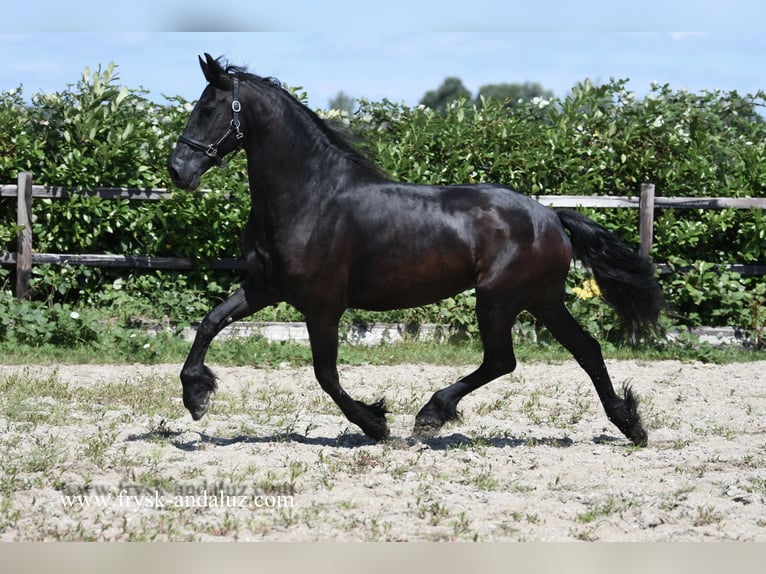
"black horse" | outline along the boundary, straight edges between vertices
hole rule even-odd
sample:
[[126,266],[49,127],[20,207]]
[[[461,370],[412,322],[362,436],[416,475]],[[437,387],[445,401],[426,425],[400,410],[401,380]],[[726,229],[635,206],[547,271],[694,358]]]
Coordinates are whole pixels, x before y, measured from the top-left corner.
[[598,342],[584,332],[565,307],[565,281],[573,256],[590,268],[605,298],[631,332],[655,326],[664,300],[650,261],[636,254],[600,225],[571,210],[553,210],[508,187],[494,184],[431,186],[394,182],[277,82],[219,62],[208,54],[199,63],[208,82],[167,165],[176,186],[189,191],[199,186],[201,175],[239,147],[246,151],[252,205],[243,240],[248,275],[240,288],[204,318],[181,373],[184,404],[196,421],[209,409],[217,380],[204,361],[209,344],[224,326],[280,301],[286,301],[305,315],[316,378],[348,419],[377,441],[389,436],[383,400],[369,405],[351,398],[341,386],[336,366],[339,321],[346,308],[385,310],[425,305],[475,287],[478,326],[484,349],[483,363],[476,371],[434,394],[415,418],[414,436],[431,436],[447,421],[456,418],[460,398],[516,367],[511,335],[514,322],[521,310],[528,310],[568,349],[591,378],[609,419],[635,444],[644,445],[648,439],[638,412],[638,399],[627,385],[616,394],[604,363]]

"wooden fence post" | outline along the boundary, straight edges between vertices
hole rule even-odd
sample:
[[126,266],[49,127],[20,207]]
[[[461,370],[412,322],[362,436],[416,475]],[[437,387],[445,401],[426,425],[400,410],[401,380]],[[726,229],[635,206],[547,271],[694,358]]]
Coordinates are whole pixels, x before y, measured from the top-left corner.
[[32,270],[32,216],[31,212],[32,202],[32,174],[28,172],[22,172],[18,174],[17,187],[17,223],[20,228],[17,237],[16,278],[16,296],[20,299],[26,298],[29,293],[29,282]]
[[655,188],[654,184],[644,183],[641,186],[639,206],[639,220],[640,254],[648,257],[652,247],[653,239],[653,226],[654,210]]

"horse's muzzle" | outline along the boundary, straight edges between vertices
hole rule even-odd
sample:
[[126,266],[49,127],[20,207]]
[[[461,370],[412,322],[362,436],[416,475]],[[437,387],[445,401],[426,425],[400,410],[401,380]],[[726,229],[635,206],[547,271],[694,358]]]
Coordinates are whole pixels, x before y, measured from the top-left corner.
[[178,159],[176,153],[172,153],[167,166],[168,173],[173,184],[177,187],[184,190],[191,191],[197,188],[200,184],[201,172],[189,169],[188,164]]

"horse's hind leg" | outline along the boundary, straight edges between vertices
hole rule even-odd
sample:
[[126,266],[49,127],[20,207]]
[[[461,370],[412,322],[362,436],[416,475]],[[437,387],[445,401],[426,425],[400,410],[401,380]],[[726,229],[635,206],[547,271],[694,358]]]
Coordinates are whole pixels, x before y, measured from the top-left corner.
[[638,400],[629,387],[624,387],[622,398],[616,393],[604,362],[599,343],[585,332],[568,311],[563,302],[563,293],[557,302],[545,304],[540,304],[530,310],[549,330],[553,335],[574,357],[591,378],[608,417],[620,430],[628,438],[636,445],[643,446],[647,444],[647,435],[638,412]]
[[516,366],[516,362],[511,335],[511,330],[517,314],[514,306],[500,304],[490,300],[485,296],[477,295],[476,313],[480,334],[484,349],[483,361],[478,369],[455,383],[434,393],[428,402],[417,414],[412,436],[425,438],[432,436],[448,421],[458,419],[457,404],[466,395],[498,377],[512,372]]
[[180,374],[183,387],[183,402],[195,421],[199,420],[210,407],[212,396],[216,389],[216,379],[211,370],[203,363],[209,346],[216,335],[229,324],[251,314],[274,302],[246,281],[233,295],[213,309],[203,320],[196,334],[194,342]]
[[385,416],[386,410],[382,400],[369,405],[351,398],[341,386],[337,369],[338,339],[338,318],[312,317],[307,316],[307,329],[309,333],[315,375],[322,388],[335,402],[349,421],[359,426],[365,434],[376,440],[382,440],[388,438],[389,432]]

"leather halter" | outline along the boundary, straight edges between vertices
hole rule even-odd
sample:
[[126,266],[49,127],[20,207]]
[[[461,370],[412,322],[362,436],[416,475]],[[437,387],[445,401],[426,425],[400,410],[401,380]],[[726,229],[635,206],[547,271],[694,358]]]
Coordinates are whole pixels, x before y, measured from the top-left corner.
[[220,166],[224,164],[224,157],[219,155],[217,148],[233,134],[235,135],[237,141],[237,145],[232,151],[238,150],[244,143],[245,134],[240,129],[240,124],[239,113],[241,110],[241,104],[239,100],[239,80],[235,77],[232,78],[233,88],[233,99],[231,104],[232,114],[231,122],[225,132],[216,140],[213,143],[207,144],[202,143],[182,135],[178,139],[179,143],[183,143],[195,150],[203,152],[207,155],[215,160],[217,165]]

